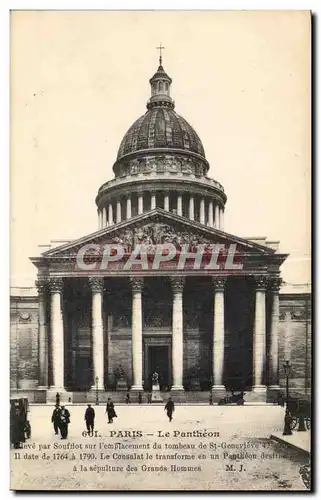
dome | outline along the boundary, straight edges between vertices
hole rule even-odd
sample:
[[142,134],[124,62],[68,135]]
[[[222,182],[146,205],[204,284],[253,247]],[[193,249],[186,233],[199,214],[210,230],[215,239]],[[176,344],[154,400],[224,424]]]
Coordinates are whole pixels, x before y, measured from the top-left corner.
[[142,150],[158,148],[171,149],[179,149],[199,154],[205,158],[204,148],[198,135],[188,122],[174,111],[165,99],[163,103],[158,101],[142,116],[136,120],[126,133],[121,143],[118,151],[117,160],[125,155]]

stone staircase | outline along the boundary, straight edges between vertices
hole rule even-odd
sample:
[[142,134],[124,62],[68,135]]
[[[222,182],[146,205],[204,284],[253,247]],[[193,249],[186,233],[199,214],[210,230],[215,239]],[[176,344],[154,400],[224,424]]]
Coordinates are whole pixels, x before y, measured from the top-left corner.
[[[209,405],[209,391],[203,391],[169,392],[165,391],[161,391],[162,401],[151,403],[154,405],[160,404],[161,405],[165,403],[171,394],[176,404],[186,404],[191,405],[196,404],[205,405]],[[28,398],[29,404],[55,404],[55,392],[46,391],[28,391],[21,390],[12,392],[10,398]],[[83,391],[65,392],[61,394],[61,403],[67,404],[96,404],[96,391]],[[250,391],[245,391],[244,399],[246,405],[274,404],[276,398],[274,393],[260,394]],[[108,397],[111,397],[115,404],[126,404],[125,400],[127,391],[98,391],[98,401],[101,405],[106,404]],[[138,404],[138,392],[130,392],[131,404]],[[147,392],[142,392],[142,404],[147,404]],[[213,403],[217,404],[219,397],[213,397]],[[228,392],[226,395],[229,396]]]

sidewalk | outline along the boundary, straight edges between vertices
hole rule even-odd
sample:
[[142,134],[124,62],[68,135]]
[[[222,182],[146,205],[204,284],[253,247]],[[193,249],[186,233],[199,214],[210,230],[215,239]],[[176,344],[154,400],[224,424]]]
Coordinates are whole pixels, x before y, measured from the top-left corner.
[[270,438],[284,445],[305,453],[310,455],[310,440],[311,438],[310,431],[305,431],[300,432],[296,431],[293,431],[293,434],[289,436],[283,436],[282,432],[276,432],[271,434]]

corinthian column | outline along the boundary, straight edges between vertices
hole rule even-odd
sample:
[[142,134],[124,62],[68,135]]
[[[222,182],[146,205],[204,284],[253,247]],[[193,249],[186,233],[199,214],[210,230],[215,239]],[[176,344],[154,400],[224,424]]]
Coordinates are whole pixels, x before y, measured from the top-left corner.
[[205,202],[204,198],[201,198],[200,203],[200,223],[205,224]]
[[139,278],[130,278],[130,282],[132,287],[132,357],[133,379],[133,384],[130,390],[139,391],[143,390],[142,381],[142,351],[143,347],[142,342],[142,300],[143,278],[137,277]]
[[214,223],[213,214],[213,202],[211,199],[208,204],[208,225],[211,227],[213,227]]
[[108,226],[109,226],[113,225],[114,221],[113,220],[113,207],[111,203],[108,206]]
[[35,282],[38,289],[39,311],[39,351],[38,349],[39,357],[39,376],[38,389],[48,389],[48,330],[46,308],[47,296],[48,288],[48,284],[47,280],[39,280]]
[[116,221],[117,223],[121,222],[121,202],[119,201],[117,201],[116,208]]
[[177,196],[177,215],[183,216],[182,215],[182,196],[183,195],[179,194]]
[[63,392],[64,390],[64,330],[63,326],[62,303],[63,280],[60,278],[52,278],[49,283],[50,287],[51,301],[51,325],[52,347],[52,358],[53,380],[52,390],[59,392]]
[[265,377],[266,353],[266,291],[267,281],[265,276],[255,277],[255,319],[254,324],[253,347],[253,391],[262,393],[266,392]]
[[223,384],[224,356],[224,290],[226,282],[226,277],[212,277],[214,289],[214,309],[213,332],[212,364],[213,374],[213,382],[212,391],[225,391],[225,388]]
[[167,192],[164,196],[164,210],[169,211],[170,204],[169,199],[169,195]]
[[172,329],[172,365],[173,381],[172,390],[183,390],[183,298],[184,280],[183,276],[178,278],[172,278],[171,282],[173,294]]
[[192,196],[190,196],[189,201],[189,218],[190,220],[194,220],[194,197]]
[[131,218],[131,195],[129,194],[127,198],[126,209],[126,217],[127,219]]
[[219,229],[219,222],[220,224],[219,217],[219,205],[217,204],[215,204],[214,222],[214,228]]
[[151,210],[155,209],[156,207],[156,194],[157,193],[153,192],[151,194]]
[[282,279],[277,277],[269,279],[269,288],[271,296],[271,315],[270,338],[268,356],[268,364],[269,374],[268,378],[269,382],[269,389],[279,389],[278,358],[279,330],[279,290],[282,283]]
[[93,378],[92,390],[97,388],[100,390],[104,390],[104,346],[103,329],[102,306],[104,283],[103,278],[97,277],[90,277],[89,282],[92,292],[92,334],[93,356]]
[[107,224],[107,218],[106,207],[104,207],[103,210],[103,217],[102,222],[103,228],[105,228]]

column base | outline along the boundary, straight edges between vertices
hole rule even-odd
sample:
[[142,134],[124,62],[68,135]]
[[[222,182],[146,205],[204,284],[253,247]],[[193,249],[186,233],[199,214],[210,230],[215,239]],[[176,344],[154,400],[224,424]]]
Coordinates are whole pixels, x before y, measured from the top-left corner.
[[63,403],[68,403],[72,402],[70,401],[72,397],[72,392],[67,392],[65,388],[63,387],[51,386],[46,392],[46,397],[47,403],[55,403],[56,401],[56,395],[58,391],[60,399],[60,404]]
[[90,389],[90,391],[97,391],[95,390],[101,391],[105,391],[105,390],[104,386],[98,385],[98,387],[95,386],[97,385],[92,385]]
[[267,386],[263,385],[252,386],[252,391],[256,393],[263,394],[267,392]]
[[59,393],[63,393],[67,391],[66,390],[63,386],[50,386],[48,390],[51,392]]
[[212,391],[222,391],[226,392],[225,386],[221,385],[213,385],[212,387]]
[[225,386],[221,385],[213,385],[211,389],[212,399],[213,402],[217,403],[226,396],[226,391]]
[[143,389],[142,385],[133,385],[130,389],[130,391],[134,391],[138,392],[139,391],[143,391]]
[[173,385],[171,388],[171,392],[174,391],[184,391],[184,387],[181,385]]

